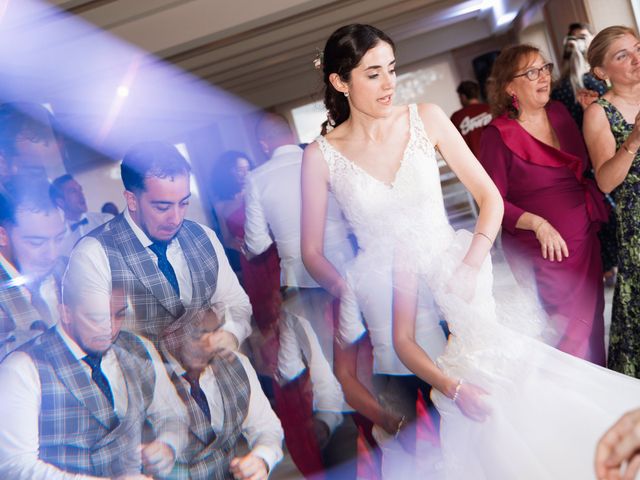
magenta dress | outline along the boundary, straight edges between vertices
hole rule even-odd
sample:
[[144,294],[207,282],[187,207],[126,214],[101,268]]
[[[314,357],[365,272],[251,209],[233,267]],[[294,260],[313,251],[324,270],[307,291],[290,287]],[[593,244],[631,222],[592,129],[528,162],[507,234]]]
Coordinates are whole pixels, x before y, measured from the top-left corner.
[[[503,116],[494,119],[484,132],[481,147],[480,161],[497,186],[504,200],[505,212],[502,224],[502,242],[506,258],[518,280],[532,271],[540,301],[549,316],[551,326],[555,332],[554,340],[558,349],[601,365],[605,365],[604,328],[603,310],[604,305],[603,274],[597,233],[601,222],[606,221],[607,209],[603,197],[591,179],[586,179],[583,175],[590,165],[583,139],[574,121],[563,105],[552,100],[545,109],[560,143],[560,149],[544,144],[525,131],[517,121]],[[532,231],[515,228],[517,221],[526,211],[543,217],[557,230],[567,243],[570,256],[561,262],[542,259],[540,244]]]

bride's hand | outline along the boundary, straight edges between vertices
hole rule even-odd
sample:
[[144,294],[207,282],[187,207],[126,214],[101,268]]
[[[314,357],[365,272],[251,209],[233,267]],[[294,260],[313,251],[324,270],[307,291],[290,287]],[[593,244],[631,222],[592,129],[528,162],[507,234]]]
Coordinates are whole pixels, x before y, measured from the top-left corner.
[[454,401],[463,414],[472,420],[481,422],[485,420],[491,412],[491,410],[482,397],[488,395],[488,392],[480,387],[469,383],[462,383],[459,387],[458,393]]
[[454,272],[450,279],[449,279],[445,288],[446,292],[456,295],[468,303],[472,300],[475,294],[478,274],[478,269],[463,262],[461,262]]

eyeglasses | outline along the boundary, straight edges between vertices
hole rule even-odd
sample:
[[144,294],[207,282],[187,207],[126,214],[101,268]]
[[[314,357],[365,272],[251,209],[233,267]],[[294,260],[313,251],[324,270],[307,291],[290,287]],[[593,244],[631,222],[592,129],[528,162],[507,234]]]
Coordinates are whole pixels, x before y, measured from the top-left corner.
[[533,81],[537,80],[543,71],[546,75],[551,75],[553,69],[554,63],[548,63],[539,68],[532,68],[521,74],[516,75],[515,74],[513,78],[521,77],[526,76],[528,80]]

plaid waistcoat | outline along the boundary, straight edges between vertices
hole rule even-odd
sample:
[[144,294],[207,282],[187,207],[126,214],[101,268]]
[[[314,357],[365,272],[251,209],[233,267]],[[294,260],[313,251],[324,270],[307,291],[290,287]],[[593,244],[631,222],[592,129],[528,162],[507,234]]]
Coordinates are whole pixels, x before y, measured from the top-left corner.
[[67,472],[108,477],[141,472],[141,464],[139,450],[145,418],[145,412],[152,400],[155,378],[151,357],[141,341],[131,333],[122,331],[112,347],[116,355],[127,386],[127,412],[118,420],[113,408],[82,365],[82,361],[75,358],[55,329],[50,329],[21,349],[31,356],[38,370],[42,390],[39,420],[39,459]]
[[188,446],[178,459],[169,479],[209,480],[223,480],[234,479],[229,470],[230,461],[235,457],[237,443],[242,431],[242,424],[247,415],[250,395],[250,387],[249,380],[240,360],[234,355],[231,361],[216,357],[211,363],[222,396],[224,420],[222,430],[216,434],[202,411],[191,396],[189,390],[174,371],[169,373],[179,395],[187,407],[190,420]]
[[[41,314],[32,306],[30,299],[24,292],[23,288],[14,283],[15,279],[0,265],[0,361],[7,355],[43,332],[41,329],[34,329],[30,328],[37,322],[42,322]],[[60,282],[65,265],[61,262],[57,262],[52,272],[56,282]]]
[[105,250],[109,261],[112,280],[112,290],[118,289],[126,294],[133,308],[127,310],[124,328],[147,337],[158,347],[160,337],[175,331],[188,321],[195,312],[211,307],[210,301],[215,290],[218,274],[218,262],[213,246],[203,228],[197,223],[185,220],[176,237],[185,256],[191,276],[193,289],[191,304],[186,308],[158,266],[156,258],[140,242],[122,214],[88,234],[100,242]]

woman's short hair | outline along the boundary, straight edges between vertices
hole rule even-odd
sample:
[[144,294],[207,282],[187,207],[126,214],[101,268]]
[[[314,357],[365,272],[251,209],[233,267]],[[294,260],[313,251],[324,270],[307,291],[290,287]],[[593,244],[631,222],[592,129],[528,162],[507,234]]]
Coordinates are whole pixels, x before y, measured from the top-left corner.
[[492,114],[494,118],[506,113],[509,118],[517,118],[520,112],[514,105],[511,97],[506,91],[507,86],[518,72],[524,59],[541,53],[538,48],[527,44],[520,44],[508,47],[503,50],[496,59],[493,66],[491,75],[492,81],[489,85],[489,100]]

